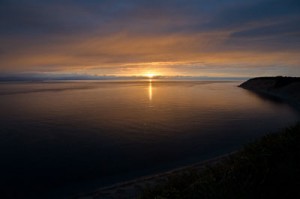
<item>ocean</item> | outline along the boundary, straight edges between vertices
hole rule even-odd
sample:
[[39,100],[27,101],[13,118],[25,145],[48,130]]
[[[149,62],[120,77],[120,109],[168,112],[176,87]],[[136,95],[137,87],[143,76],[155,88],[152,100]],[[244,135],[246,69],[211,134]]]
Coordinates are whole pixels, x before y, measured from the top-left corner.
[[265,97],[237,87],[242,82],[236,81],[172,81],[146,80],[144,81],[63,81],[41,82],[20,82],[0,83],[0,155],[1,159],[0,170],[0,183],[2,195],[13,198],[57,198],[75,195],[81,192],[88,192],[100,187],[184,166],[225,154],[238,149],[242,146],[266,134],[288,126],[299,120],[300,114],[287,104],[279,100]]

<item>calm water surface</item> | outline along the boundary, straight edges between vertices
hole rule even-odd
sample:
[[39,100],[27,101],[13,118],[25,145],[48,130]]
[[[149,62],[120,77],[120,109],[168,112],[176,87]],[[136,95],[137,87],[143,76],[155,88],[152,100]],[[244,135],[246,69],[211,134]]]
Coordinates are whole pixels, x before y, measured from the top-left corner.
[[0,166],[1,186],[5,194],[14,193],[13,197],[31,196],[45,194],[54,197],[61,195],[71,195],[83,191],[89,191],[101,186],[186,165],[217,156],[237,149],[248,142],[267,133],[292,124],[300,118],[299,114],[286,104],[262,98],[253,93],[237,87],[240,82],[167,82],[61,82],[27,83],[0,83],[0,148],[1,162]]

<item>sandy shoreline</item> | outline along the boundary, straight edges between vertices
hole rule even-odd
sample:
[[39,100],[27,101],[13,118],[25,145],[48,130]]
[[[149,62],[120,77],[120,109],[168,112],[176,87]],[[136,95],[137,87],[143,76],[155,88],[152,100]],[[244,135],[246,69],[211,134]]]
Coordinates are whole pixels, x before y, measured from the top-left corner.
[[148,187],[165,182],[167,178],[171,176],[191,169],[199,171],[204,170],[207,166],[211,166],[227,158],[238,151],[233,152],[229,153],[210,159],[203,161],[190,165],[174,169],[169,171],[156,174],[147,176],[144,176],[128,181],[117,183],[110,186],[102,187],[92,192],[88,193],[80,194],[76,196],[70,197],[73,199],[118,199],[120,198],[125,199],[134,198],[138,196],[144,188]]

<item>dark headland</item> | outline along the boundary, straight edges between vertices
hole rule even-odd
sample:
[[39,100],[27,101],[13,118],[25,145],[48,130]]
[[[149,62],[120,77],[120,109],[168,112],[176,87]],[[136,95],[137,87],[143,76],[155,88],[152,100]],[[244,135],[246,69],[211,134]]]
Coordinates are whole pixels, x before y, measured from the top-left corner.
[[[194,198],[213,199],[226,198],[230,199],[239,198],[260,198],[264,199],[269,198],[300,198],[300,192],[298,186],[300,179],[300,163],[299,159],[300,155],[300,122],[294,126],[271,133],[245,146],[240,150],[224,156],[176,170],[152,176],[147,177],[101,189],[89,194],[73,197],[77,199],[90,198],[96,199],[101,198],[108,198],[115,199],[119,198],[160,199],[190,199]],[[292,104],[295,108],[300,108],[300,78],[296,77],[283,77],[262,77],[250,79],[239,86],[240,87],[263,95],[276,97],[281,100]]]
[[259,94],[262,94],[271,96],[276,97],[289,103],[297,107],[298,109],[300,106],[300,77],[286,77],[278,76],[276,77],[259,77],[250,79],[247,81],[241,84],[240,87],[253,91]]

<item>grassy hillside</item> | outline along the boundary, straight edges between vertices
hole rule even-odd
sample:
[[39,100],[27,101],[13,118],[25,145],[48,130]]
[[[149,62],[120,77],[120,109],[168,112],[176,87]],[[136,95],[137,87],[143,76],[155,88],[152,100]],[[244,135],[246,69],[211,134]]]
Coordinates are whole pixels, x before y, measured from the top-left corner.
[[209,199],[226,198],[230,199],[239,198],[299,198],[300,194],[299,184],[300,180],[300,123],[292,127],[283,130],[277,133],[268,135],[246,146],[241,150],[227,159],[213,166],[201,171],[193,170],[187,170],[168,179],[167,182],[145,190],[139,199],[161,199],[165,198],[174,199],[189,199],[198,198]]

